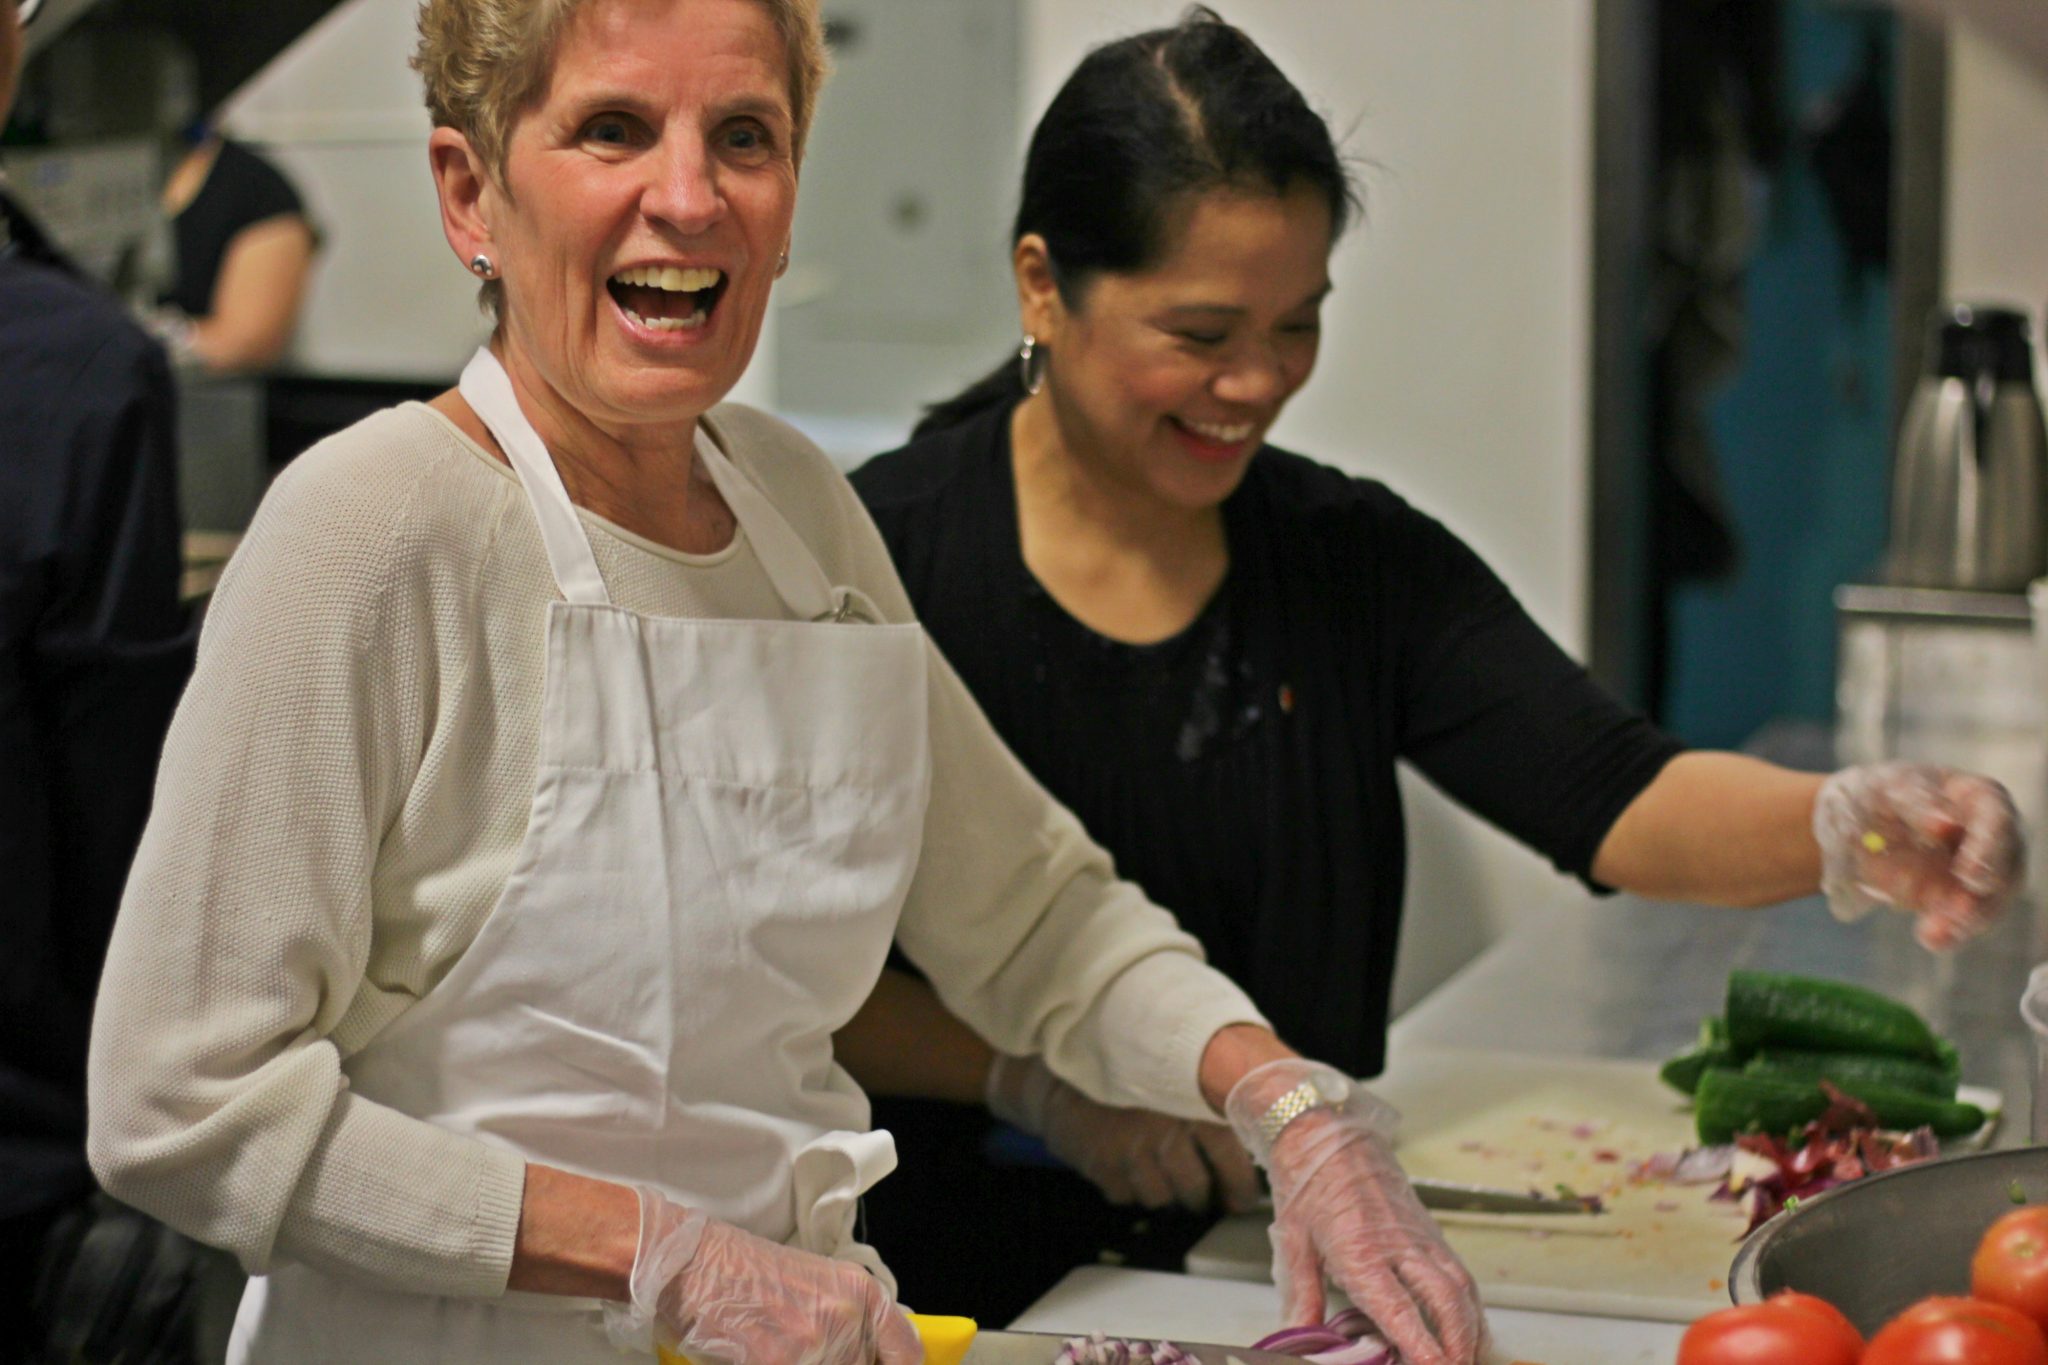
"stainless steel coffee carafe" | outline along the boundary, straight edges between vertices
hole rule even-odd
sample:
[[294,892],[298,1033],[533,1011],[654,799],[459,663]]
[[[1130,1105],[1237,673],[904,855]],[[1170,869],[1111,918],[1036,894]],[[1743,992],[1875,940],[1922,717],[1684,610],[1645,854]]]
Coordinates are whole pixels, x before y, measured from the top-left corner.
[[1917,384],[1903,427],[1894,465],[1888,577],[1895,585],[2012,592],[2048,572],[2048,432],[2035,386],[2032,342],[2027,315],[2012,309],[1955,304],[1939,312],[1930,340],[1927,370]]

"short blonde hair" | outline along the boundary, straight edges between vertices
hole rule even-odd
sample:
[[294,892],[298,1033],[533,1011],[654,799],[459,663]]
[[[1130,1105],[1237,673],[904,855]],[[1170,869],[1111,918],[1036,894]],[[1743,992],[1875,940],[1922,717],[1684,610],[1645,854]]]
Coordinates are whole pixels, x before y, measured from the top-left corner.
[[[551,75],[554,57],[566,25],[586,0],[421,0],[418,13],[419,44],[410,63],[423,79],[426,104],[434,124],[460,130],[502,185],[505,157],[513,124],[542,96]],[[817,98],[829,69],[818,0],[753,0],[767,11],[784,43],[793,127],[793,158],[800,164]],[[481,301],[495,316],[502,292],[499,281],[486,281]]]

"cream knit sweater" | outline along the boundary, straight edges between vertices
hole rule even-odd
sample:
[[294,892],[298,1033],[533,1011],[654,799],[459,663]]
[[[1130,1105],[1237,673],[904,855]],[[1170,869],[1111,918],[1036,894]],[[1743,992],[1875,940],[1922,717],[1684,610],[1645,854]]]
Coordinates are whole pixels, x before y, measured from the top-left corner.
[[[412,404],[374,416],[307,452],[273,486],[214,597],[193,678],[166,742],[153,811],[126,890],[99,997],[90,1066],[90,1159],[109,1191],[263,1271],[278,1255],[423,1293],[490,1296],[505,1289],[522,1193],[523,1161],[351,1094],[346,1059],[437,983],[476,935],[500,894],[525,831],[538,743],[546,604],[558,597],[529,504],[514,474],[427,406]],[[898,938],[955,1011],[1006,1052],[1036,1053],[1097,1098],[1209,1117],[1194,1084],[1199,1053],[1218,1027],[1260,1018],[1244,994],[1203,963],[1196,943],[1112,871],[1108,858],[1008,754],[948,666],[934,656],[929,697],[933,783],[922,854]],[[780,508],[835,581],[862,587],[892,622],[913,617],[884,547],[848,485],[813,446],[771,417],[728,405],[706,419],[713,438]],[[645,614],[709,619],[786,616],[743,535],[714,556],[674,553],[586,513],[582,518],[614,602]]]

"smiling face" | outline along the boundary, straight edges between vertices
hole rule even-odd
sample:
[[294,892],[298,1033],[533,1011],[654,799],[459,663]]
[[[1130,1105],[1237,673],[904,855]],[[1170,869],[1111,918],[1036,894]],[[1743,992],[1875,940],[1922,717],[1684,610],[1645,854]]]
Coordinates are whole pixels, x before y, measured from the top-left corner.
[[1104,273],[1086,284],[1071,310],[1057,296],[1046,273],[1029,262],[1031,237],[1020,243],[1018,258],[1025,327],[1047,344],[1050,356],[1044,390],[1029,402],[1049,404],[1061,447],[1098,481],[1184,511],[1211,508],[1230,495],[1286,402],[1308,378],[1317,355],[1319,303],[1328,291],[1327,263],[1333,229],[1326,196],[1298,188],[1282,195],[1215,189],[1191,202],[1167,256],[1153,268],[1131,273]]
[[473,215],[483,230],[469,250],[491,256],[504,282],[502,353],[522,391],[626,440],[634,430],[686,425],[719,400],[741,376],[752,354],[795,209],[796,171],[786,55],[773,20],[756,0],[590,0],[568,24],[544,96],[515,122],[505,151],[503,185],[484,177]]

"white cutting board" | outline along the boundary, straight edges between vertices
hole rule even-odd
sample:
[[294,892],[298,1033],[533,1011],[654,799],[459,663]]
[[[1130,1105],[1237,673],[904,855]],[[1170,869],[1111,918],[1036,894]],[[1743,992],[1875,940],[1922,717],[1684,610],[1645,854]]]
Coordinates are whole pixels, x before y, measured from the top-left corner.
[[[1112,1335],[1248,1346],[1279,1326],[1279,1295],[1271,1285],[1096,1266],[1076,1268],[1010,1325],[1017,1330],[1078,1334],[1100,1330]],[[1490,1307],[1487,1315],[1493,1339],[1492,1362],[1531,1362],[1535,1365],[1670,1365],[1684,1329],[1670,1324],[1577,1317]]]
[[[1371,1089],[1403,1111],[1398,1156],[1411,1175],[1554,1193],[1560,1182],[1579,1194],[1602,1194],[1609,1212],[1573,1225],[1587,1233],[1547,1233],[1445,1222],[1445,1236],[1476,1278],[1488,1306],[1684,1323],[1730,1303],[1725,1281],[1745,1223],[1734,1204],[1708,1202],[1709,1186],[1675,1186],[1631,1180],[1631,1169],[1655,1152],[1680,1150],[1697,1142],[1685,1101],[1656,1079],[1654,1063],[1474,1051],[1406,1049]],[[1185,1266],[1196,1275],[1264,1279],[1270,1275],[1270,1248],[1262,1215],[1225,1219],[1189,1252]]]

